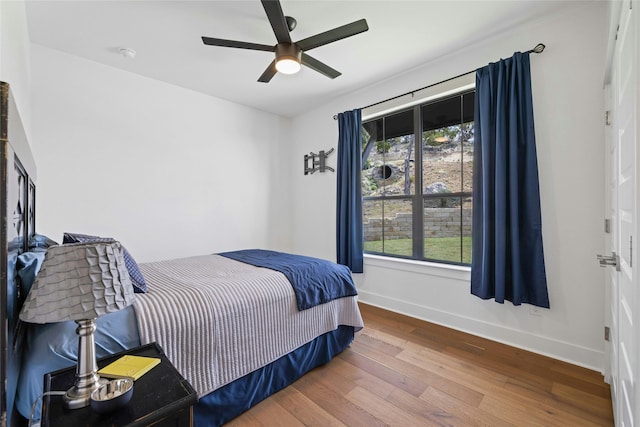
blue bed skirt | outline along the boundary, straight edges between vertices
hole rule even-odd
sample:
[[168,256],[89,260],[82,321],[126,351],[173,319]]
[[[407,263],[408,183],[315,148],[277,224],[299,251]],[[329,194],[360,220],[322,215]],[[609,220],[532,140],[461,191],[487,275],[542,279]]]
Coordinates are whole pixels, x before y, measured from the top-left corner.
[[228,384],[201,398],[194,408],[194,418],[195,426],[200,427],[219,426],[239,415],[274,393],[291,384],[307,372],[330,361],[336,355],[343,351],[354,339],[354,328],[350,326],[339,326],[336,330],[326,333],[266,366]]

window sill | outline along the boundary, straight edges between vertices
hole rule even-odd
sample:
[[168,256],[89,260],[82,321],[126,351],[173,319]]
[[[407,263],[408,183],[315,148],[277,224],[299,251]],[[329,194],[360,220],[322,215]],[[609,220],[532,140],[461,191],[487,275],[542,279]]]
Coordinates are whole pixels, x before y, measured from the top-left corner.
[[364,254],[364,262],[365,266],[372,266],[409,272],[433,276],[438,276],[468,282],[470,281],[470,267],[444,264],[422,261],[403,259],[370,254]]

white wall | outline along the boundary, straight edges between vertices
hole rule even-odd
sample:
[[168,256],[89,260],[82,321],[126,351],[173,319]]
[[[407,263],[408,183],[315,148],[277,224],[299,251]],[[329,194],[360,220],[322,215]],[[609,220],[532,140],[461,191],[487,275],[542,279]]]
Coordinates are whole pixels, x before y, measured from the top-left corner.
[[288,139],[290,122],[277,116],[102,65],[38,45],[32,45],[32,69],[33,149],[38,167],[37,231],[61,242],[64,230],[118,238],[138,262],[205,254],[234,249],[255,247],[285,250],[290,246],[288,220],[290,200],[281,171],[281,144]]
[[[600,370],[603,366],[604,272],[598,265],[595,255],[603,250],[604,167],[602,158],[604,99],[602,91],[606,37],[606,6],[602,1],[585,4],[577,3],[560,16],[534,22],[448,56],[358,92],[346,95],[329,104],[294,119],[290,160],[294,206],[293,231],[295,252],[335,259],[335,174],[330,173],[302,176],[299,163],[306,152],[337,147],[337,123],[331,116],[342,111],[367,105],[432,84],[509,56],[515,51],[530,49],[540,42],[547,45],[545,52],[531,57],[545,254],[551,309],[533,313],[528,305],[517,307],[478,299],[469,292],[469,272],[465,269],[452,270],[426,266],[419,263],[391,262],[370,258],[365,261],[365,273],[357,278],[360,300]],[[335,157],[329,159],[329,165],[336,165]]]
[[30,136],[30,102],[29,77],[30,73],[29,54],[30,47],[26,17],[25,4],[23,0],[16,0],[12,1],[0,1],[0,80],[9,83],[27,135]]

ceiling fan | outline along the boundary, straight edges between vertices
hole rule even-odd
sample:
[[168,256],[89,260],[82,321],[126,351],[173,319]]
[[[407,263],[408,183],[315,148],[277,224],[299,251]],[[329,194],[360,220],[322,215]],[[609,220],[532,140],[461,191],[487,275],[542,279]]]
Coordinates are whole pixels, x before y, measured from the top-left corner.
[[297,42],[292,42],[290,35],[297,23],[295,19],[284,14],[279,0],[260,0],[263,6],[278,43],[274,46],[202,36],[203,43],[207,45],[274,52],[276,57],[259,78],[259,82],[268,83],[277,72],[288,74],[296,73],[300,68],[300,63],[332,79],[341,76],[340,72],[308,55],[306,51],[367,31],[368,27],[366,20],[362,19],[304,39]]

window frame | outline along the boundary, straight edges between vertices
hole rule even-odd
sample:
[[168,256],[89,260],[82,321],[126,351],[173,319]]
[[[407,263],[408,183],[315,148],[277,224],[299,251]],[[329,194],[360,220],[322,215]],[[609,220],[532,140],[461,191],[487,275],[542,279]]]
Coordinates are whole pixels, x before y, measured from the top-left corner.
[[[475,93],[475,83],[458,86],[460,87],[433,94],[425,99],[402,105],[370,115],[363,115],[362,124],[377,120],[381,118],[413,111],[413,136],[414,164],[420,166],[414,168],[413,194],[369,196],[363,196],[363,202],[370,201],[410,200],[412,216],[412,256],[367,250],[363,252],[373,257],[378,257],[439,265],[452,268],[456,267],[469,268],[471,264],[463,262],[464,256],[463,232],[465,223],[462,212],[464,199],[472,197],[473,188],[465,193],[462,184],[459,191],[451,193],[437,193],[427,194],[424,190],[423,180],[424,166],[423,151],[424,147],[423,140],[423,126],[422,107],[456,97],[462,97],[470,93]],[[456,198],[460,200],[460,262],[426,257],[425,250],[425,227],[424,214],[426,201],[446,198]],[[383,208],[382,218],[383,228],[382,244],[384,249],[384,223],[385,217]],[[461,161],[460,172],[462,180],[464,172],[464,162]],[[468,122],[460,121],[461,125]],[[463,102],[461,102],[461,110],[463,107]]]

